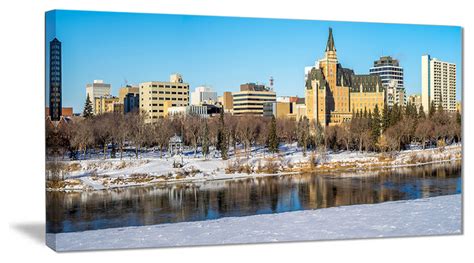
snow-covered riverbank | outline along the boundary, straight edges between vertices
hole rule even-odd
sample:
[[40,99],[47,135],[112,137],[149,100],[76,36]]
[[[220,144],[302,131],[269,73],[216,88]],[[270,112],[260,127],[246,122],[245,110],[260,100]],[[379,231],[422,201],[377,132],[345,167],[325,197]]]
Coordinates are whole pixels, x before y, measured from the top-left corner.
[[[461,159],[461,145],[456,145],[440,148],[404,151],[392,154],[351,152],[342,152],[314,155],[309,152],[306,156],[294,145],[280,147],[280,154],[271,157],[261,149],[254,149],[250,157],[233,157],[228,160],[224,161],[219,158],[204,159],[190,155],[160,158],[157,154],[150,153],[146,154],[140,159],[134,159],[130,158],[122,160],[115,159],[107,160],[96,159],[80,161],[64,161],[66,180],[60,184],[48,188],[48,190],[80,191],[87,190],[99,190],[135,186],[141,186],[164,183],[198,182],[202,181],[238,179],[243,178],[294,174],[302,172],[318,172],[385,169],[392,167],[412,166]],[[175,163],[183,164],[181,168],[174,168]]]
[[179,246],[272,242],[347,239],[362,238],[462,234],[462,207],[461,194],[452,195],[405,201],[388,202],[376,204],[346,206],[323,209],[240,217],[231,217],[214,220],[145,226],[117,228],[69,233],[47,234],[47,243],[58,251],[123,248],[160,247]]

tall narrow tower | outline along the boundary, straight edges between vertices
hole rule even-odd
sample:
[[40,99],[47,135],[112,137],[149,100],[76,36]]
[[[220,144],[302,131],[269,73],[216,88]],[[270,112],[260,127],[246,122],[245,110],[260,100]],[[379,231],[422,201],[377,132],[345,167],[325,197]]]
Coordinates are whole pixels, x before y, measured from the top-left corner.
[[329,120],[327,114],[334,111],[343,111],[343,109],[339,107],[340,105],[334,100],[342,95],[341,90],[337,86],[338,79],[337,78],[337,69],[338,65],[337,54],[335,46],[332,28],[329,28],[329,32],[328,37],[324,58],[319,61],[319,65],[322,70],[329,88],[327,89],[324,97],[325,103],[325,111],[326,119]]
[[52,121],[59,121],[62,114],[62,80],[61,57],[61,42],[55,37],[50,43],[50,50],[49,73],[49,114]]
[[337,68],[338,61],[337,58],[337,54],[335,46],[334,41],[332,30],[332,28],[329,28],[329,32],[326,49],[325,50],[325,54],[324,58],[320,60],[320,68],[322,68],[326,79],[329,84],[330,89],[332,94],[334,91],[335,86],[336,88]]

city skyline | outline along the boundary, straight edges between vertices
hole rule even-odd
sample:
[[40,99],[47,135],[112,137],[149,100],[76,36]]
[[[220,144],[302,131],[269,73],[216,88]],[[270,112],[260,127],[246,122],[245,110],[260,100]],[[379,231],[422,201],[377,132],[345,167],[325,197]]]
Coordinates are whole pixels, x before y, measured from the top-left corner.
[[368,74],[373,62],[383,55],[389,55],[399,60],[405,72],[405,87],[408,94],[421,94],[421,56],[425,54],[457,64],[456,100],[460,100],[462,92],[461,27],[435,26],[299,20],[173,15],[161,15],[122,13],[64,11],[47,12],[46,20],[47,26],[46,39],[48,43],[56,36],[63,44],[63,106],[73,106],[76,112],[81,112],[85,101],[85,87],[95,79],[101,79],[112,85],[112,94],[117,95],[120,87],[125,85],[125,79],[130,84],[152,81],[165,81],[170,74],[178,72],[183,75],[184,81],[190,84],[191,90],[200,85],[210,85],[220,96],[225,91],[237,92],[241,83],[254,82],[267,83],[271,75],[275,78],[275,90],[278,96],[295,96],[304,97],[304,66],[312,65],[320,58],[325,45],[328,27],[333,27],[339,61],[359,74]]

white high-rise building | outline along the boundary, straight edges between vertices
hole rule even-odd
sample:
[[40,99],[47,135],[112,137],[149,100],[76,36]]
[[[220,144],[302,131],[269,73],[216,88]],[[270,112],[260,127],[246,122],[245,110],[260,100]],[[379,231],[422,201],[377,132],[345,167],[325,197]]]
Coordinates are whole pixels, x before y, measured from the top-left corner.
[[381,56],[378,61],[374,61],[374,66],[369,69],[370,75],[378,75],[380,78],[384,87],[388,87],[389,83],[394,80],[399,88],[404,88],[404,74],[403,67],[400,66],[398,60],[393,58],[390,56]]
[[394,106],[396,104],[399,106],[406,106],[406,95],[405,90],[404,88],[397,85],[397,81],[395,80],[391,80],[386,88],[386,102],[388,107],[390,108]]
[[97,98],[106,97],[110,97],[111,95],[111,85],[109,84],[104,83],[103,80],[94,80],[92,84],[87,84],[86,87],[86,96],[89,95],[90,100],[92,104],[93,109],[95,109],[95,99]]
[[216,103],[218,99],[217,94],[217,92],[213,91],[210,87],[204,86],[200,86],[195,88],[195,91],[191,93],[191,104],[194,105],[200,105],[204,103],[212,104]]
[[435,58],[431,58],[430,55],[423,55],[421,59],[421,64],[422,68],[421,72],[422,92],[422,101],[423,109],[428,113],[431,103],[433,102],[435,107],[439,107],[440,102],[444,110],[452,112],[456,112],[456,64],[442,61]]
[[401,67],[398,60],[393,58],[390,56],[382,56],[378,60],[374,61],[374,66],[369,69],[370,75],[377,75],[381,78],[382,85],[386,90],[386,102],[388,107],[392,107],[396,104],[400,106],[406,106],[406,94],[404,86],[404,74],[403,67]]

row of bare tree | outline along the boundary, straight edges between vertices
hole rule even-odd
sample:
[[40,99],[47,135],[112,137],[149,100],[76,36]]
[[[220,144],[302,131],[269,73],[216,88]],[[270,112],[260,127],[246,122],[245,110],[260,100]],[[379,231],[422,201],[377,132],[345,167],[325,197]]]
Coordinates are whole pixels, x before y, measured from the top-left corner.
[[319,147],[327,150],[390,151],[401,150],[413,142],[419,142],[424,147],[428,144],[450,143],[461,141],[461,118],[459,113],[448,113],[441,109],[433,110],[426,117],[422,109],[417,109],[412,105],[402,107],[385,108],[380,113],[377,107],[373,112],[356,112],[351,121],[340,125],[322,127],[318,124],[305,118],[296,121],[288,118],[276,119],[254,116],[235,116],[223,113],[220,117],[204,118],[192,116],[157,119],[154,123],[145,123],[144,115],[135,113],[123,114],[108,113],[86,118],[76,118],[71,121],[62,123],[57,126],[47,125],[46,135],[47,147],[50,154],[58,153],[67,154],[73,159],[85,158],[93,152],[101,152],[103,157],[122,158],[125,150],[133,151],[138,159],[140,153],[151,149],[159,151],[161,156],[167,149],[170,138],[174,135],[180,136],[185,146],[193,150],[195,157],[200,151],[205,158],[215,148],[224,160],[231,154],[237,154],[237,149],[241,149],[243,154],[250,155],[252,147],[262,147],[275,151],[275,144],[284,143],[290,144],[296,142],[306,155],[306,150],[315,150]]

